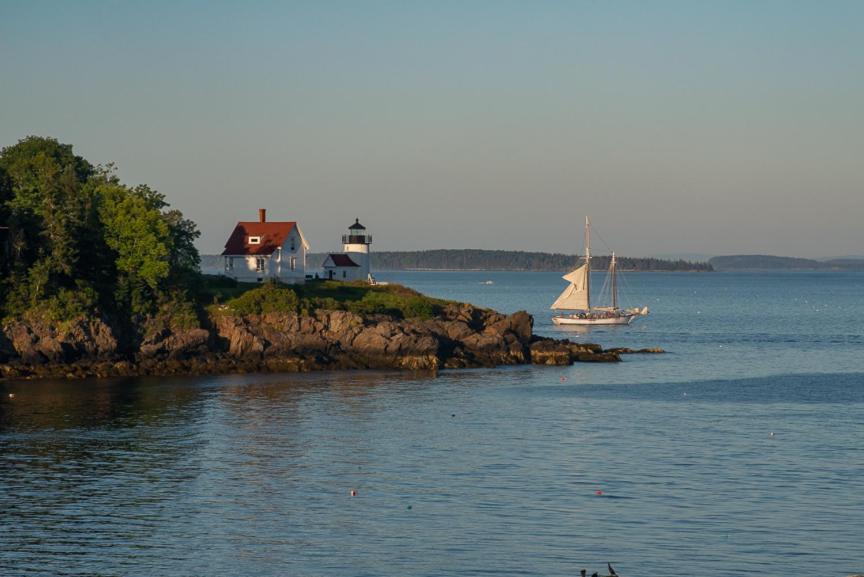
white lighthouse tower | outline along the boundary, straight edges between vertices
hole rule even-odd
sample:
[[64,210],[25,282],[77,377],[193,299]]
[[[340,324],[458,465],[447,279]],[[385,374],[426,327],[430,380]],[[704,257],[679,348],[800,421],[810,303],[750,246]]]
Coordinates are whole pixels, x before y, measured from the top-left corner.
[[343,251],[353,261],[357,264],[359,268],[357,276],[362,279],[366,280],[373,281],[370,268],[370,250],[372,239],[371,235],[367,232],[366,227],[359,223],[359,219],[355,219],[355,223],[349,226],[347,234],[343,234]]

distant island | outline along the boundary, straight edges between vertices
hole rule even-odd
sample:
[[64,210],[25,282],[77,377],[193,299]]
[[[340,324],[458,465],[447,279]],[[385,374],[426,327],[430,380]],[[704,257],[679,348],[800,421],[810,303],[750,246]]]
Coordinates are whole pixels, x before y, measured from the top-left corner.
[[[378,271],[431,270],[533,271],[563,272],[577,266],[580,256],[571,254],[496,250],[466,249],[439,249],[415,251],[389,251],[373,252],[371,256],[372,269]],[[624,270],[639,271],[686,271],[709,272],[714,269],[707,262],[693,262],[682,260],[668,260],[653,258],[618,257],[619,267]],[[222,265],[222,258],[217,255],[202,255],[202,271],[215,273]],[[320,270],[327,253],[309,253],[307,257],[307,271]],[[593,258],[593,267],[598,270],[608,268],[609,256],[598,256]]]
[[802,258],[765,255],[731,255],[713,257],[708,262],[716,271],[743,271],[747,270],[758,271],[783,270],[833,270],[864,271],[864,259],[856,258],[840,258],[825,260],[818,260]]

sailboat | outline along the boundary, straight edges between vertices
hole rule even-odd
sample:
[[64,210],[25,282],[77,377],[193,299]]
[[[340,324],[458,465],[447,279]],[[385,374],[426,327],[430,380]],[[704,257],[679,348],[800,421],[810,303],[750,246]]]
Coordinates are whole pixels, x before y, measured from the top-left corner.
[[590,219],[586,216],[585,225],[585,250],[584,263],[580,266],[562,277],[570,283],[551,306],[552,311],[570,311],[569,314],[554,315],[552,319],[555,325],[629,325],[634,319],[648,314],[648,307],[624,309],[618,307],[617,265],[615,253],[612,253],[608,275],[611,298],[611,306],[591,307],[591,282]]

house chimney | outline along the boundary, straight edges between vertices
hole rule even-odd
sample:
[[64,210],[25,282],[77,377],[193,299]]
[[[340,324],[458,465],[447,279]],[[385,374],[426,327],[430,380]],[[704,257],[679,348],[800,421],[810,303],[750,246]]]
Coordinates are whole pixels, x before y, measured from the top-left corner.
[[259,222],[262,223],[266,222],[266,209],[260,207],[259,212]]

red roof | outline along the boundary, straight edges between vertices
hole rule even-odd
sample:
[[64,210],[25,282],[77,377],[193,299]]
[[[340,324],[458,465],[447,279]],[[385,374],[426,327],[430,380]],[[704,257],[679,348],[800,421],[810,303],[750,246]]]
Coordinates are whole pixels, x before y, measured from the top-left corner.
[[359,267],[348,255],[339,253],[332,253],[328,255],[336,267]]
[[[249,222],[238,222],[227,242],[222,255],[269,255],[284,244],[287,237],[296,226],[296,222],[262,222],[253,221]],[[250,237],[260,236],[260,244],[249,244]],[[301,237],[300,242],[303,242]]]

